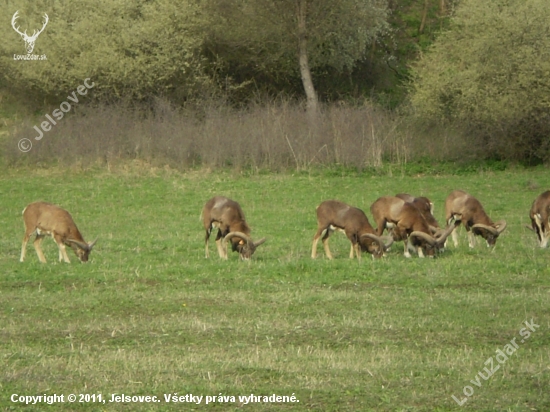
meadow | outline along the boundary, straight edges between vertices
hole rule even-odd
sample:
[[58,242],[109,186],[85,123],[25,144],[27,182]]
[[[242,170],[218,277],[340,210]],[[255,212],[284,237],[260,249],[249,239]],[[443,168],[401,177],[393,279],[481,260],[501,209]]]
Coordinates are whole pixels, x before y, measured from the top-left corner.
[[[120,168],[116,170],[38,169],[7,170],[0,178],[0,338],[0,410],[121,411],[207,410],[378,411],[550,411],[550,252],[537,247],[534,233],[524,228],[532,200],[550,186],[547,169],[475,170],[458,174],[418,174],[387,171],[377,174],[330,171],[272,174],[199,170],[182,173],[167,169]],[[464,229],[459,230],[460,246],[450,245],[438,259],[404,258],[402,244],[395,245],[385,258],[375,261],[365,254],[361,262],[349,259],[349,240],[337,232],[330,240],[335,260],[326,260],[320,244],[317,260],[310,259],[312,238],[316,229],[315,208],[322,200],[335,198],[364,209],[371,221],[369,206],[380,196],[406,192],[429,197],[435,204],[435,217],[443,224],[443,200],[452,189],[463,189],[478,197],[493,220],[505,219],[509,224],[492,251],[479,239],[476,249],[469,249]],[[26,262],[19,263],[23,226],[21,212],[28,203],[38,200],[51,201],[70,211],[87,242],[99,237],[89,263],[82,265],[70,250],[71,265],[57,262],[57,247],[49,237],[42,244],[48,264],[40,264],[29,241]],[[218,193],[240,201],[255,238],[268,237],[249,262],[241,262],[235,252],[224,262],[217,257],[212,236],[209,259],[204,258],[204,232],[199,217],[203,203]],[[101,394],[106,403],[98,402],[27,405],[10,401],[11,395]],[[488,379],[479,379],[488,362],[514,338],[518,347]],[[300,402],[241,402],[239,395],[294,396]],[[110,402],[112,394],[158,396],[160,403]],[[204,396],[200,404],[166,402],[165,396]],[[539,325],[527,338],[520,334],[526,320]],[[206,406],[206,395],[217,399]],[[452,397],[466,400],[461,407]]]

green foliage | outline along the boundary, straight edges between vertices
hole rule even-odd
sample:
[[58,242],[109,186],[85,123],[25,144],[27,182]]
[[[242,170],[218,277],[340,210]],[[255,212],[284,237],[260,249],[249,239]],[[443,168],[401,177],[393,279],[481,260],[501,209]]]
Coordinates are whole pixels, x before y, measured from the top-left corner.
[[[303,92],[297,57],[296,3],[292,1],[229,0],[196,2],[189,0],[174,2],[159,0],[129,2],[124,0],[93,2],[89,0],[66,1],[42,0],[30,2],[15,0],[0,3],[0,11],[6,18],[0,29],[0,34],[4,40],[0,46],[0,88],[30,100],[29,106],[39,107],[46,103],[57,104],[85,78],[90,77],[97,84],[90,98],[108,101],[124,99],[145,99],[161,95],[179,103],[192,98],[209,97],[217,93],[230,95],[232,102],[243,103],[264,92],[274,95],[300,96]],[[378,100],[394,107],[402,98],[401,90],[392,90],[407,74],[407,61],[415,57],[417,48],[433,40],[440,24],[436,0],[430,2],[424,33],[418,33],[418,25],[421,19],[422,5],[409,1],[389,4],[386,0],[307,1],[308,54],[315,85],[324,100],[343,100],[350,96],[362,100],[365,94],[375,98],[379,91],[383,93]],[[47,56],[47,61],[14,61],[13,55],[25,55],[23,40],[10,26],[9,21],[16,9],[20,12],[18,23],[30,33],[41,26],[44,12],[51,19],[36,43],[34,54]]]
[[[250,0],[246,1],[227,0],[222,2],[216,1],[211,2],[209,14],[213,20],[213,24],[208,28],[207,53],[217,69],[217,74],[227,88],[228,84],[234,87],[245,86],[265,88],[273,92],[273,85],[289,92],[298,92],[302,93],[298,60],[298,47],[297,2],[292,0],[278,1]],[[385,0],[346,0],[337,2],[326,0],[307,1],[306,29],[307,33],[309,64],[316,79],[322,78],[327,72],[340,76],[344,71],[349,73],[366,55],[372,42],[387,30],[387,5]]]
[[528,160],[549,158],[550,152],[550,38],[550,9],[546,0],[523,0],[487,1],[465,0],[460,3],[450,29],[442,36],[418,63],[415,69],[411,100],[415,112],[421,117],[438,121],[444,121],[467,130],[479,139],[477,143],[484,146],[489,156]]
[[[392,12],[389,18],[389,22],[392,29],[390,37],[386,39],[390,44],[387,45],[392,48],[397,58],[402,59],[404,63],[417,58],[419,53],[423,51],[434,42],[441,30],[447,27],[449,22],[449,16],[458,0],[445,0],[443,10],[441,7],[441,0],[428,0],[426,9],[425,1],[409,0],[401,0],[397,2],[393,2]],[[423,29],[421,30],[423,14],[426,13],[424,25]]]
[[13,54],[25,54],[22,40],[9,24],[1,24],[0,35],[5,41],[0,46],[0,70],[10,88],[16,92],[30,92],[42,98],[58,98],[73,90],[86,78],[91,78],[96,84],[92,98],[133,98],[140,99],[154,94],[184,97],[192,95],[195,90],[207,86],[209,81],[202,75],[202,60],[198,53],[202,40],[200,27],[204,25],[197,2],[191,1],[173,2],[166,0],[140,1],[102,1],[78,0],[74,1],[50,1],[28,2],[16,1],[10,4],[2,3],[2,15],[11,17],[16,10],[20,10],[19,24],[31,34],[33,27],[41,27],[41,18],[45,12],[49,15],[50,20],[45,30],[38,38],[34,53],[47,55],[47,61],[22,61],[13,59]]
[[355,69],[353,76],[356,86],[368,87],[369,90],[362,90],[363,95],[370,93],[377,103],[393,109],[402,104],[406,99],[410,77],[410,67],[417,59],[437,38],[442,31],[448,28],[451,14],[458,0],[429,0],[425,1],[411,0],[388,1],[389,12],[388,19],[389,29],[376,42],[367,59]]

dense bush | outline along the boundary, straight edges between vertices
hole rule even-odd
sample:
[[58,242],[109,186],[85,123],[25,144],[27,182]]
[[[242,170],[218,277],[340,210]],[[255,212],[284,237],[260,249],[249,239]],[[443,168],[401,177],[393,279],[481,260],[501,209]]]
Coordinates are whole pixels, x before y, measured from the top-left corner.
[[418,118],[458,129],[477,147],[482,147],[486,157],[507,158],[531,162],[550,160],[550,37],[550,9],[546,0],[493,0],[489,1],[463,0],[452,22],[451,28],[437,40],[432,48],[417,64],[411,98],[412,106]]
[[[13,54],[26,54],[21,37],[7,24],[0,25],[0,35],[4,40],[0,47],[0,87],[53,102],[88,76],[98,84],[93,98],[112,101],[124,98],[141,99],[162,96],[176,102],[207,97],[215,93],[235,94],[238,99],[247,98],[259,90],[276,94],[282,91],[302,93],[298,59],[296,9],[295,1],[280,2],[217,0],[197,2],[189,0],[114,1],[68,0],[27,2],[17,0],[0,5],[0,13],[9,19],[17,9],[19,13],[18,25],[29,34],[42,26],[44,12],[51,18],[43,34],[38,37],[34,54],[47,56],[47,60],[31,61],[13,60]],[[387,0],[349,0],[335,3],[329,0],[302,0],[307,16],[308,55],[317,80],[322,78],[328,67],[341,76],[344,68],[348,74],[365,55],[371,44],[386,26]],[[246,86],[246,97],[241,93]]]
[[177,1],[157,0],[149,2],[72,0],[52,2],[29,2],[17,1],[1,7],[3,16],[11,18],[15,10],[19,10],[18,25],[29,33],[42,26],[42,17],[47,11],[50,20],[44,32],[39,36],[33,54],[46,54],[47,61],[26,61],[14,60],[13,54],[25,54],[24,45],[20,37],[9,24],[0,24],[0,34],[4,41],[0,45],[0,71],[4,78],[3,85],[16,94],[31,94],[40,101],[50,98],[53,103],[58,103],[59,97],[72,90],[86,78],[91,78],[96,84],[93,95],[94,99],[110,100],[124,98],[140,99],[154,95],[168,95],[181,99],[200,93],[207,93],[210,83],[203,73],[202,59],[198,51],[202,44],[202,28],[204,24],[196,2],[188,0]]

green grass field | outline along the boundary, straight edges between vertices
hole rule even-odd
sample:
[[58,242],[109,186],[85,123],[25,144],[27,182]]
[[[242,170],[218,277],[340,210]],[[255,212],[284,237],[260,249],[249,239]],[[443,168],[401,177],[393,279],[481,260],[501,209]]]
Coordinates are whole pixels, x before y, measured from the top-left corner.
[[[415,177],[352,175],[334,173],[250,175],[201,171],[184,174],[167,171],[9,171],[0,178],[0,392],[0,410],[123,411],[145,410],[440,411],[550,411],[550,250],[539,250],[533,233],[524,228],[533,198],[550,187],[550,174],[542,169]],[[326,260],[320,244],[318,259],[310,259],[312,237],[316,228],[315,207],[322,201],[333,197],[364,209],[371,220],[369,206],[380,196],[403,192],[430,197],[435,204],[435,215],[442,224],[444,199],[452,189],[463,189],[478,197],[493,220],[507,219],[508,227],[492,251],[481,241],[470,251],[465,232],[461,228],[459,248],[450,247],[437,259],[404,258],[402,244],[396,244],[386,258],[375,262],[366,254],[361,262],[349,259],[349,241],[337,232],[330,241],[335,260]],[[49,237],[42,243],[48,264],[40,264],[30,241],[25,263],[19,263],[23,226],[21,212],[28,203],[38,200],[54,202],[69,210],[87,241],[100,237],[88,264],[81,264],[70,250],[71,265],[57,262],[57,247]],[[199,217],[204,202],[217,193],[239,200],[256,237],[268,237],[250,262],[241,262],[233,252],[227,262],[218,259],[212,237],[210,259],[204,259],[204,232]],[[24,405],[10,401],[12,395],[37,395],[102,394],[105,404],[97,402]],[[492,357],[515,337],[519,347],[488,380],[476,378]],[[294,396],[299,402],[242,404],[239,395]],[[109,403],[112,394],[158,396],[159,403]],[[167,403],[163,395],[203,395],[201,404]],[[521,343],[520,331],[531,318],[540,327]],[[461,407],[451,398],[467,399]],[[206,405],[207,395],[216,400]]]

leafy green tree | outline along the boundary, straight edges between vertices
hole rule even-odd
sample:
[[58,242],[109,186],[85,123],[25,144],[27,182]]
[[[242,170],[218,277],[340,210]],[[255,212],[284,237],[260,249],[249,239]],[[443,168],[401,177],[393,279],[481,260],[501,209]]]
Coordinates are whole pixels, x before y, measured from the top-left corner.
[[415,112],[421,118],[453,125],[466,131],[484,144],[487,155],[535,161],[549,159],[550,151],[550,11],[547,0],[462,0],[458,7],[449,31],[443,34],[417,64],[414,71],[414,81],[410,98]]
[[238,79],[243,83],[259,77],[266,77],[274,80],[283,79],[288,82],[299,76],[307,98],[307,107],[312,113],[316,111],[317,99],[312,72],[328,67],[341,71],[345,69],[349,70],[368,53],[369,46],[387,27],[387,0],[342,0],[337,2],[330,0],[228,0],[218,1],[212,0],[209,6],[215,22],[210,28],[207,50],[215,57],[222,68],[232,68],[225,73],[245,73],[249,76]]
[[21,29],[31,33],[34,27],[39,27],[43,14],[48,13],[49,23],[39,38],[33,54],[46,55],[47,60],[31,61],[14,60],[13,55],[26,55],[21,38],[8,23],[0,25],[0,36],[5,40],[0,45],[0,73],[13,90],[28,93],[47,98],[62,96],[82,83],[83,79],[90,78],[95,82],[94,97],[143,99],[152,95],[174,95],[184,98],[208,86],[209,81],[203,73],[204,60],[200,56],[203,35],[204,17],[197,2],[190,0],[173,1],[159,0],[123,1],[62,0],[58,1],[47,1],[2,3],[2,15],[10,17],[19,9]]

